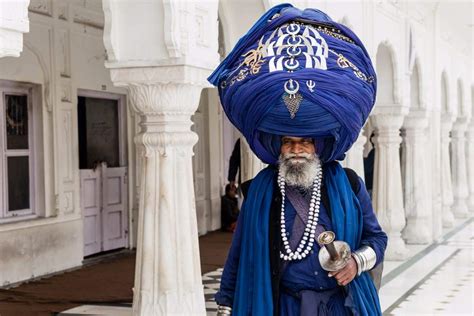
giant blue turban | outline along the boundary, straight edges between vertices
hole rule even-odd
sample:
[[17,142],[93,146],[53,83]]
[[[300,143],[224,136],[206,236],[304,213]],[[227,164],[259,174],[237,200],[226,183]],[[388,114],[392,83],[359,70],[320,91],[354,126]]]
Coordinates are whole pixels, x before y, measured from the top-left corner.
[[318,155],[323,162],[343,159],[346,152],[356,140],[375,102],[376,88],[376,77],[369,55],[358,37],[348,28],[331,20],[325,13],[315,9],[300,10],[289,4],[283,4],[274,7],[264,14],[238,42],[231,52],[207,80],[218,87],[220,99],[225,112],[230,120],[244,136],[255,154],[265,163],[273,164],[277,162],[280,151],[280,140],[282,136],[309,137],[315,139]]

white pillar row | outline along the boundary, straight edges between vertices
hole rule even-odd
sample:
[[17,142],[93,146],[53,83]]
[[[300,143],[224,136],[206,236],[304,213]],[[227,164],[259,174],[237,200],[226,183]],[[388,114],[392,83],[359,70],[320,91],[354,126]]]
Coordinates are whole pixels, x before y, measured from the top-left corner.
[[467,169],[469,189],[468,207],[471,212],[474,212],[474,112],[472,117],[471,122],[468,128],[466,136],[467,136],[467,163],[468,171]]
[[114,84],[128,88],[132,109],[141,119],[140,124],[141,130],[135,139],[136,144],[144,148],[142,159],[140,203],[139,208],[136,265],[133,304],[133,315],[206,315],[201,273],[195,201],[194,194],[192,164],[193,146],[199,138],[190,129],[192,123],[191,116],[197,109],[201,91],[205,84],[204,79],[209,74],[204,69],[190,66],[169,66],[163,67],[126,68],[111,69],[111,76]]
[[346,157],[343,162],[343,166],[349,168],[353,169],[363,180],[364,178],[364,160],[363,158],[364,146],[367,140],[367,137],[363,135],[363,129],[361,131],[358,138],[351,148],[347,153]]
[[450,132],[452,129],[454,119],[452,114],[444,113],[441,117],[441,170],[440,168],[441,176],[441,181],[442,209],[442,215],[443,227],[448,228],[453,227],[454,223],[454,216],[451,209],[454,202],[451,171],[450,150],[449,150],[451,141]]
[[402,234],[407,243],[414,244],[426,244],[432,242],[432,215],[428,200],[429,196],[426,168],[426,150],[425,146],[427,142],[426,128],[428,127],[428,122],[425,111],[412,112],[405,118],[403,126],[405,130],[405,140],[404,144],[405,162],[404,171],[405,169],[404,184],[404,193],[406,224]]
[[466,135],[467,124],[465,116],[457,119],[453,126],[451,133],[452,138],[452,142],[451,146],[452,150],[452,159],[451,163],[452,171],[454,202],[452,209],[454,216],[460,218],[464,218],[468,216],[467,200],[469,192],[467,176],[466,145],[465,147],[466,140],[465,133]]
[[29,25],[28,12],[29,0],[17,0],[13,1],[0,1],[0,58],[9,56],[14,57],[19,57],[23,49],[23,34],[29,32]]
[[374,137],[375,149],[374,182],[373,189],[373,205],[379,221],[383,229],[388,234],[388,244],[385,255],[386,260],[402,260],[406,258],[408,253],[404,240],[401,237],[401,232],[406,223],[403,202],[402,182],[400,164],[399,149],[401,141],[400,132],[404,117],[401,110],[395,109],[391,112],[390,108],[396,108],[399,106],[395,106],[377,111],[377,105],[370,119],[376,132]]
[[245,138],[241,136],[241,166],[242,170],[241,175],[242,183],[249,180],[254,178],[262,169],[266,167],[266,166],[252,151]]

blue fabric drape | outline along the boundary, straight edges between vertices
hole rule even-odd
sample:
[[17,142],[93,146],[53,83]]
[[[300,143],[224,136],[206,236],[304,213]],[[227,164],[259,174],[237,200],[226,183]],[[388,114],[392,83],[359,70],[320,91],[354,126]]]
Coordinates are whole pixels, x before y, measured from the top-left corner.
[[[331,208],[332,220],[333,227],[337,240],[343,240],[349,244],[352,250],[357,250],[360,246],[363,223],[362,210],[356,196],[351,187],[345,172],[338,162],[332,162],[324,165],[324,182],[327,190]],[[366,271],[356,278],[348,285],[348,293],[351,297],[350,301],[354,303],[354,306],[349,306],[353,311],[355,315],[365,315],[369,316],[376,315],[381,315],[381,309],[377,292],[372,280]]]
[[[241,249],[237,279],[234,300],[233,311],[233,315],[263,315],[267,316],[273,313],[272,291],[270,269],[268,230],[269,215],[273,193],[273,184],[275,180],[275,171],[268,167],[260,172],[252,182],[246,199],[243,205],[239,216],[245,216],[241,219],[242,231]],[[266,188],[264,191],[258,188]]]
[[[233,307],[233,314],[238,315],[267,316],[273,314],[273,307],[269,255],[269,242],[268,238],[269,220],[276,170],[267,167],[257,175],[252,182],[241,212],[242,219],[241,223],[242,235],[239,265]],[[333,162],[324,165],[324,173],[323,180],[326,185],[331,206],[332,223],[338,240],[345,240],[354,249],[359,248],[362,230],[362,211],[356,196],[352,190],[346,175],[339,163]],[[367,273],[363,274],[352,281],[347,288],[350,299],[346,301],[354,303],[350,307],[355,315],[371,316],[376,315],[381,315],[380,303],[373,283]]]

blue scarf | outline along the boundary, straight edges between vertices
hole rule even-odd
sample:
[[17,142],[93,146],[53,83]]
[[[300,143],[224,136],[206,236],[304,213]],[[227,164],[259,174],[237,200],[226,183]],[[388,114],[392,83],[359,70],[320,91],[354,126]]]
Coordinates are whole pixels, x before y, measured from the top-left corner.
[[[233,315],[269,316],[273,314],[273,307],[269,252],[269,217],[273,195],[273,190],[276,173],[272,168],[266,168],[257,175],[252,182],[241,212],[242,220],[242,236],[240,257],[233,308]],[[359,249],[362,230],[362,210],[345,173],[339,163],[333,162],[324,165],[324,176],[323,180],[326,186],[331,207],[332,223],[337,239],[346,241],[354,249]],[[353,280],[348,286],[348,294],[352,299],[354,306],[350,306],[355,315],[381,315],[381,310],[377,292],[369,274],[365,272]]]

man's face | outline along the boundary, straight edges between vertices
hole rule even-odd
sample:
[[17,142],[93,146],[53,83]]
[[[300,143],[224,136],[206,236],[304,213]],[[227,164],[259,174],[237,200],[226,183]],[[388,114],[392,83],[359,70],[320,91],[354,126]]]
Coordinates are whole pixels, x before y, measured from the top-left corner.
[[311,138],[307,138],[284,136],[281,140],[281,153],[279,159],[279,166],[280,172],[285,178],[288,184],[305,188],[310,188],[317,174],[320,163],[315,151],[316,149],[313,141]]
[[309,156],[314,156],[315,152],[315,146],[313,140],[310,138],[295,137],[287,136],[283,136],[281,142],[281,153],[284,157],[288,157],[290,162],[295,164],[298,163],[305,162]]

